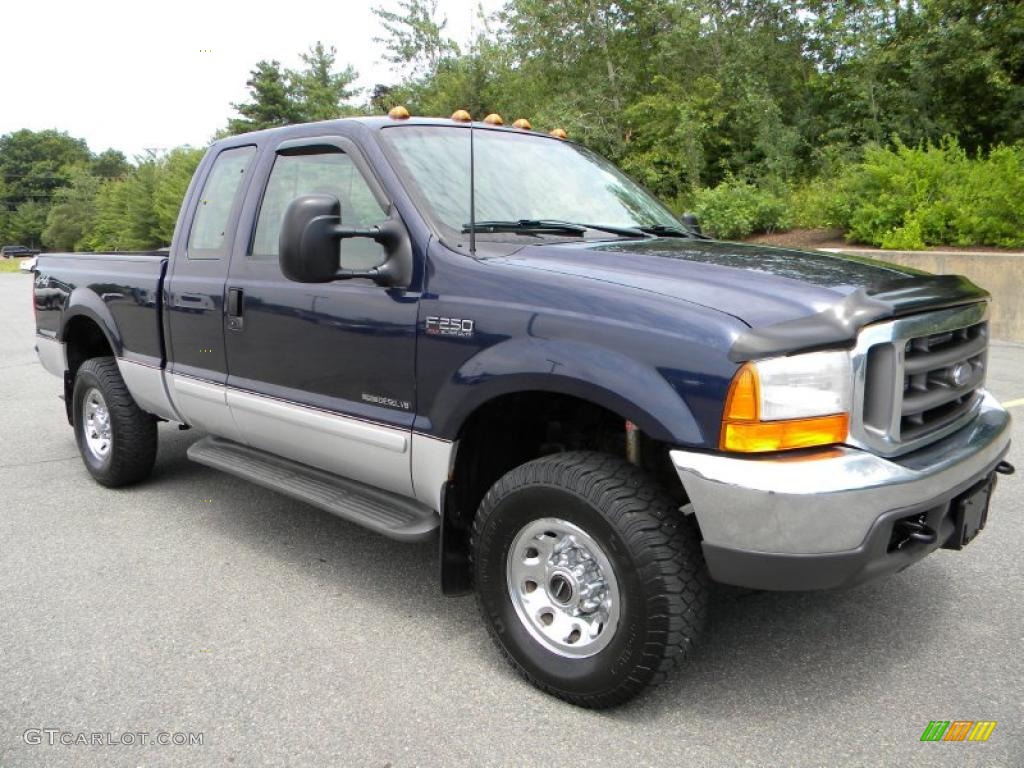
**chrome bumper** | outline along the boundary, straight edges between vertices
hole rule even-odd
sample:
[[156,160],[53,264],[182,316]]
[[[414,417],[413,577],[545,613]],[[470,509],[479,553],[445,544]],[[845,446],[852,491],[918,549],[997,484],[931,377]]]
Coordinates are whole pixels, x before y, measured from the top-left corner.
[[1010,416],[989,393],[985,393],[978,416],[957,432],[915,452],[889,460],[858,449],[843,447],[790,456],[742,457],[674,450],[669,453],[696,515],[706,548],[790,555],[811,555],[848,552],[861,546],[879,517],[896,510],[938,503],[989,473],[1005,454],[1010,443]]

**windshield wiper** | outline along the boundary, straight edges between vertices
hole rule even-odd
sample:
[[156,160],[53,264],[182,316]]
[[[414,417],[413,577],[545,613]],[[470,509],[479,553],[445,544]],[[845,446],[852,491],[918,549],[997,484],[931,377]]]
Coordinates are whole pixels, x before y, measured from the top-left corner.
[[663,225],[659,224],[640,227],[639,229],[645,233],[662,237],[678,237],[693,238],[698,235],[681,227]]
[[629,227],[613,225],[597,224],[580,224],[586,228],[618,235],[625,237],[644,237],[645,233],[643,229],[635,227]]
[[[477,222],[475,226],[477,232],[544,232],[562,234],[582,235],[586,230],[592,230],[604,232],[624,237],[643,237],[647,234],[643,229],[639,228],[612,225],[581,223],[556,220],[521,219],[519,220],[492,220]],[[462,229],[464,233],[469,231],[470,226],[467,222]]]
[[[481,233],[518,232],[581,235],[587,230],[585,226],[560,221],[529,219],[521,219],[519,220],[487,220],[474,222],[475,231]],[[471,228],[470,223],[465,223],[462,229],[463,234],[469,232]]]

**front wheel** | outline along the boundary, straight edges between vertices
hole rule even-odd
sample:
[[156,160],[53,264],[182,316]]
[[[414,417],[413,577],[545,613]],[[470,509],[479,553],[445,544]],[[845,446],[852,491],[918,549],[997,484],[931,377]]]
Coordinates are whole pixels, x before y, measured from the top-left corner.
[[149,475],[155,462],[158,438],[156,418],[140,409],[129,392],[121,376],[114,357],[92,358],[83,363],[77,372],[73,392],[73,418],[76,441],[87,469],[97,482],[108,487],[119,487],[139,482]]
[[474,572],[479,604],[495,642],[515,668],[539,688],[577,705],[595,708],[619,705],[664,678],[688,653],[705,623],[708,581],[696,530],[662,489],[641,470],[613,456],[584,452],[549,455],[508,472],[487,494],[475,519],[473,533]]

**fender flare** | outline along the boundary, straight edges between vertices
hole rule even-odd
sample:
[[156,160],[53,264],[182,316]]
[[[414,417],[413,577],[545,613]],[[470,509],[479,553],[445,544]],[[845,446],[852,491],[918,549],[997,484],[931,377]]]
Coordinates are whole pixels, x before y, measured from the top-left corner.
[[122,356],[124,347],[122,339],[111,312],[107,306],[95,292],[88,288],[80,287],[74,289],[70,295],[67,307],[64,312],[60,331],[58,335],[59,340],[66,343],[66,333],[73,319],[77,317],[85,317],[91,320],[98,326],[105,337],[114,355],[118,357]]
[[573,396],[599,405],[631,421],[651,438],[676,444],[697,445],[704,441],[700,427],[684,399],[656,369],[624,354],[590,342],[526,337],[511,339],[491,346],[466,361],[440,389],[434,399],[432,431],[448,439],[456,439],[468,419],[482,406],[500,396],[524,392],[548,392]]

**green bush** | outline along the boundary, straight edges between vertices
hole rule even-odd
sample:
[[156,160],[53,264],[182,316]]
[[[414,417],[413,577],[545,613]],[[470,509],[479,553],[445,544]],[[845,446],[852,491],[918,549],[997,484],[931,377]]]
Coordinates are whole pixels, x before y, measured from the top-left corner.
[[1003,146],[995,148],[985,160],[972,162],[970,174],[954,190],[954,226],[956,233],[955,244],[980,244],[1007,247],[1024,247],[1024,142],[1011,147]]
[[745,181],[732,178],[728,178],[716,187],[699,190],[694,197],[693,209],[699,218],[704,231],[720,239],[740,239],[758,232],[769,232],[779,229],[787,229],[790,225],[787,207],[784,200],[774,193],[757,187]]
[[804,229],[811,229],[845,227],[849,219],[848,199],[837,183],[837,178],[822,177],[803,184],[789,191],[786,202],[792,227]]
[[829,208],[836,224],[846,229],[848,239],[894,249],[920,249],[930,245],[993,245],[1011,247],[1024,245],[1024,144],[997,147],[986,157],[970,158],[953,138],[947,138],[939,144],[910,148],[897,141],[893,148],[870,147],[861,163],[848,166],[833,186],[841,201]]

